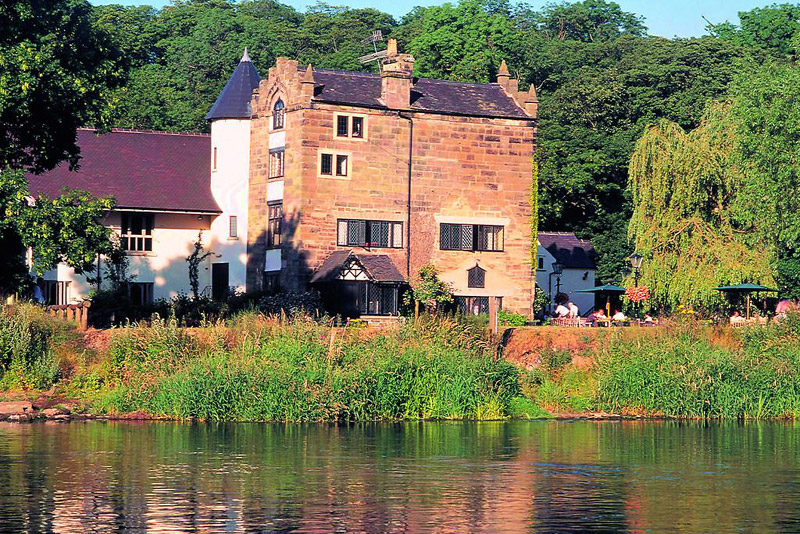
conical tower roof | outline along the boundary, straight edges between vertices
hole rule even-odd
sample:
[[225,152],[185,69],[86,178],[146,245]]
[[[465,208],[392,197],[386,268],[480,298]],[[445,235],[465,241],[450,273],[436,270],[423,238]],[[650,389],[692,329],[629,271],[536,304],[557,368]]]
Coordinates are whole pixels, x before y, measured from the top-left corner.
[[243,119],[250,118],[251,114],[250,104],[253,90],[258,87],[260,76],[250,59],[246,48],[243,56],[232,75],[213,105],[206,118],[207,120],[226,119]]

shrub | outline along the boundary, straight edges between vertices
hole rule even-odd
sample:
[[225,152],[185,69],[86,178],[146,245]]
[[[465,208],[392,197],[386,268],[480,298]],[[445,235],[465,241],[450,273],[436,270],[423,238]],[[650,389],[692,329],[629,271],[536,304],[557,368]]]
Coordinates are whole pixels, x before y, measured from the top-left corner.
[[526,316],[521,314],[510,312],[502,309],[498,311],[498,320],[499,324],[504,326],[511,327],[518,327],[527,325],[528,320]]
[[4,307],[0,313],[0,389],[47,389],[55,382],[59,374],[58,366],[51,346],[52,340],[69,327],[46,314],[43,308],[29,303]]

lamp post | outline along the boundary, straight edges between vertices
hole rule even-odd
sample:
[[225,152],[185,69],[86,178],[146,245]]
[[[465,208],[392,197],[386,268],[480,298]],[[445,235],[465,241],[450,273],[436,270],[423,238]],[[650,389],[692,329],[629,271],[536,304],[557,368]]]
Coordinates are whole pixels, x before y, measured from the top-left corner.
[[[560,279],[563,272],[563,265],[558,262],[554,262],[552,265],[552,271],[550,274],[550,281],[555,274],[557,278],[557,283],[556,294],[551,297],[553,302],[555,302],[555,299],[560,292]],[[552,309],[552,303],[551,305],[551,311]]]
[[634,284],[637,288],[639,284],[639,271],[641,267],[643,261],[643,257],[635,252],[629,259],[634,272]]

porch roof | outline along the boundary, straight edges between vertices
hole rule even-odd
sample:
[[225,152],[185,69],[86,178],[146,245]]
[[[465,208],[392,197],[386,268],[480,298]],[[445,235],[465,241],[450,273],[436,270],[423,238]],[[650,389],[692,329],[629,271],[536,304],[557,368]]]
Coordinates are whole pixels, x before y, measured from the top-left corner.
[[387,283],[400,283],[406,280],[388,256],[383,254],[363,254],[356,253],[351,250],[341,250],[331,253],[312,276],[311,283],[319,283],[337,280],[343,268],[350,258],[354,258],[371,281]]

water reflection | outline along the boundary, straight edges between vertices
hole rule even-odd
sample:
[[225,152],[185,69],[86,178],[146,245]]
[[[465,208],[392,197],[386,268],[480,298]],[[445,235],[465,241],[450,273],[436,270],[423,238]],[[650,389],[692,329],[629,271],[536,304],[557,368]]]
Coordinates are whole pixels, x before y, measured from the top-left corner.
[[662,422],[526,422],[376,424],[349,426],[313,425],[215,425],[125,422],[90,422],[65,424],[0,425],[0,530],[8,532],[361,532],[365,533],[534,532],[797,532],[800,528],[800,431],[795,423],[705,424]]

